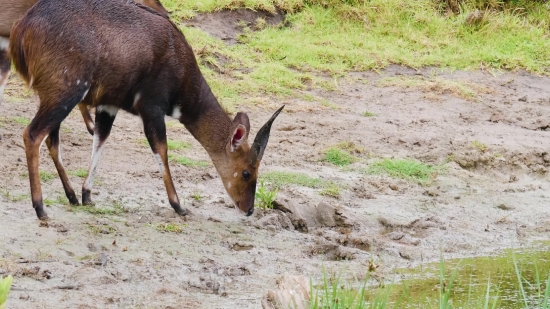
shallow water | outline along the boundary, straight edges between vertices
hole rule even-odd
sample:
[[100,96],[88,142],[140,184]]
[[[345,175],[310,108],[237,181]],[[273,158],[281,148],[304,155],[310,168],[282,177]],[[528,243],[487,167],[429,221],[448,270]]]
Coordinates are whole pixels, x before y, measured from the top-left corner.
[[[550,273],[550,242],[539,244],[536,248],[507,250],[500,255],[448,260],[444,261],[444,271],[445,275],[444,288],[448,290],[453,272],[456,268],[456,276],[452,287],[450,296],[452,308],[484,308],[487,297],[487,288],[489,284],[489,308],[540,308],[544,297],[545,290]],[[389,286],[391,290],[390,300],[394,308],[439,308],[441,263],[424,264],[413,269],[401,269],[397,271],[401,278],[399,283]],[[514,264],[514,258],[521,276],[526,301],[522,295],[517,273]]]

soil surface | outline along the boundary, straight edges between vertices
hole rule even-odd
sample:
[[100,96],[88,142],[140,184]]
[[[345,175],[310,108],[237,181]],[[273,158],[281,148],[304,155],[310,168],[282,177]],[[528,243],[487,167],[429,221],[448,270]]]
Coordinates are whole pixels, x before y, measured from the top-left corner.
[[[271,101],[260,108],[242,106],[251,119],[251,137],[281,103],[287,107],[275,122],[259,173],[274,171],[298,172],[332,181],[341,187],[339,198],[320,195],[321,190],[289,185],[280,189],[277,198],[278,210],[256,211],[252,217],[245,217],[234,209],[213,166],[191,167],[170,163],[179,197],[192,214],[179,218],[168,203],[161,175],[135,116],[122,112],[118,115],[99,166],[93,194],[97,206],[117,210],[111,215],[92,214],[81,207],[71,208],[58,199],[64,196],[60,181],[55,178],[43,181],[42,188],[51,220],[42,225],[31,206],[22,136],[26,119],[33,118],[39,99],[26,90],[17,74],[11,77],[0,111],[0,192],[0,276],[15,275],[14,286],[9,302],[10,308],[259,308],[261,299],[283,273],[320,279],[323,266],[330,272],[341,272],[345,278],[364,278],[372,261],[380,265],[373,277],[393,279],[392,269],[437,260],[442,248],[445,258],[491,254],[502,248],[519,247],[550,236],[550,195],[548,178],[550,137],[550,79],[522,73],[444,72],[434,69],[415,70],[394,66],[380,72],[355,72],[335,82],[337,91],[305,90],[310,94],[328,100],[329,106],[293,99]],[[62,124],[61,145],[63,160],[77,193],[83,181],[75,171],[88,168],[92,140],[77,109]],[[443,167],[428,185],[364,172],[368,165],[379,158],[411,158]],[[210,162],[206,152],[182,125],[167,117],[169,140],[189,142],[192,147],[170,153]],[[322,161],[324,151],[335,144],[349,142],[365,150],[354,154],[359,160],[344,169]],[[451,89],[428,83],[426,87],[385,86],[385,81],[406,79],[443,81],[472,86],[476,93],[466,99]],[[43,146],[40,170],[56,174],[54,165]],[[165,231],[168,223],[183,227],[179,233]],[[367,110],[375,116],[365,117]]]

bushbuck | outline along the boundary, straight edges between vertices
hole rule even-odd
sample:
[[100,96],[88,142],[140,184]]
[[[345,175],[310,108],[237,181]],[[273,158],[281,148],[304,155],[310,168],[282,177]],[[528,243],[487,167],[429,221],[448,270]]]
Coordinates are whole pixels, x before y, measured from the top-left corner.
[[247,144],[250,130],[249,117],[244,113],[237,113],[233,121],[221,107],[202,74],[190,46],[176,25],[148,7],[127,1],[95,0],[40,0],[14,25],[10,40],[9,54],[16,69],[27,83],[37,92],[40,102],[37,113],[23,133],[33,206],[39,219],[48,219],[43,207],[39,168],[39,152],[41,144],[45,141],[70,203],[75,205],[79,203],[62,164],[59,148],[59,125],[79,102],[96,108],[96,113],[91,162],[82,190],[82,203],[90,205],[94,174],[117,113],[121,109],[139,116],[143,123],[143,130],[162,173],[170,205],[181,216],[189,212],[181,206],[170,173],[167,152],[165,114],[178,119],[207,151],[233,203],[246,215],[253,214],[255,192],[258,169],[268,141],[272,123],[284,107],[279,108],[258,132],[252,144]]
[[[7,83],[11,64],[7,52],[8,44],[11,30],[14,23],[16,21],[24,15],[38,0],[0,0],[0,102],[1,104],[4,89]],[[166,17],[168,17],[168,13],[167,11],[158,0],[133,0],[136,2],[149,6]],[[85,123],[89,133],[93,135],[93,121],[88,110],[85,105],[81,104],[80,103],[79,108],[82,114]]]

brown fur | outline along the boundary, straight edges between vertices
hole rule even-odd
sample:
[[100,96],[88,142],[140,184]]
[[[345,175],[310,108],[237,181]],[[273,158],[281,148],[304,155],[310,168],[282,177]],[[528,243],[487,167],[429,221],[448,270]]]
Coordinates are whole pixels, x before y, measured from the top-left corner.
[[[13,24],[27,12],[38,0],[0,0],[0,41],[9,39]],[[10,72],[10,61],[7,55],[7,51],[0,48],[0,87],[6,83]],[[136,2],[150,7],[162,15],[168,18],[168,13],[166,10],[158,0],[133,0]],[[79,106],[79,107],[88,131],[93,135],[93,121],[88,110],[84,105]],[[2,101],[3,90],[0,89],[0,104]]]
[[[219,104],[201,73],[191,48],[178,28],[167,19],[150,9],[132,2],[105,0],[41,0],[14,26],[10,43],[10,55],[17,70],[38,94],[40,101],[39,111],[24,132],[25,144],[33,205],[39,218],[47,218],[43,206],[38,167],[39,145],[49,133],[47,144],[65,189],[66,194],[72,204],[78,204],[74,191],[65,180],[66,174],[56,151],[60,123],[79,102],[96,108],[92,162],[82,192],[82,203],[91,204],[91,186],[94,173],[117,111],[121,109],[141,117],[144,125],[144,131],[153,152],[159,161],[169,201],[176,212],[184,216],[188,212],[181,207],[169,170],[164,115],[177,115],[179,119],[208,152],[230,196],[238,208],[248,215],[252,214],[258,168],[268,139],[271,125],[282,108],[278,110],[260,131],[253,144],[249,146],[247,140],[250,127],[247,114],[239,113],[232,121]],[[63,40],[57,39],[62,32]]]

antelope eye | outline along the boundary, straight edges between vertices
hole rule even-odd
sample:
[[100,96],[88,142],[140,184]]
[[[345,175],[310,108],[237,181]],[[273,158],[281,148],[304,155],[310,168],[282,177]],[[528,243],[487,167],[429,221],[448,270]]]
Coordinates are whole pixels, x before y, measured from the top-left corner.
[[250,173],[248,171],[244,171],[243,170],[242,175],[245,180],[249,180],[250,176]]

